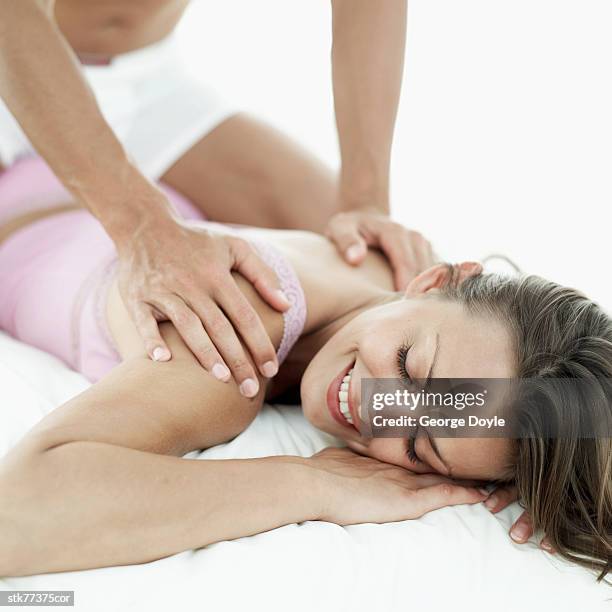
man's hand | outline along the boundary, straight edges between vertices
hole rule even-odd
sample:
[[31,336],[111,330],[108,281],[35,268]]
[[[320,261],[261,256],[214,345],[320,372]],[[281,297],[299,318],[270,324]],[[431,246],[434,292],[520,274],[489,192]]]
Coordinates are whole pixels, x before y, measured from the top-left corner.
[[232,269],[250,281],[264,300],[278,311],[285,311],[291,304],[279,288],[278,279],[272,270],[262,262],[247,242],[239,238],[211,233],[203,228],[189,227],[171,219],[160,222],[159,218],[144,223],[130,239],[117,244],[119,256],[119,288],[127,308],[143,340],[147,352],[152,359],[159,361],[170,360],[171,354],[158,329],[158,321],[170,320],[203,367],[220,380],[227,382],[233,374],[242,394],[247,397],[254,397],[259,389],[258,379],[239,339],[241,337],[262,375],[271,378],[279,370],[275,350],[261,320],[236,284],[231,274]]
[[[518,499],[516,487],[512,486],[504,486],[494,490],[485,502],[485,506],[493,513],[499,512]],[[527,512],[523,512],[510,529],[510,537],[516,542],[520,544],[526,543],[533,535],[534,531],[531,520]],[[540,543],[541,548],[549,553],[554,554],[554,549],[545,536]]]
[[431,245],[421,234],[393,221],[386,215],[379,212],[361,211],[337,212],[330,220],[325,231],[326,236],[335,244],[342,257],[351,265],[360,265],[366,257],[368,247],[378,248],[386,255],[393,269],[396,290],[400,291],[405,289],[407,285],[415,276],[435,263]]

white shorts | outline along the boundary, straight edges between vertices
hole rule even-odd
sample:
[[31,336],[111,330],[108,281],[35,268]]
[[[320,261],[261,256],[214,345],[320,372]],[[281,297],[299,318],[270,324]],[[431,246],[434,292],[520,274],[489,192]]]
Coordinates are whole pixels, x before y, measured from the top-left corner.
[[[132,159],[143,173],[150,178],[158,179],[197,142],[215,127],[238,110],[232,106],[215,91],[197,80],[184,66],[179,53],[176,36],[171,35],[160,42],[136,51],[116,56],[108,66],[82,66],[85,76],[95,95],[102,113]],[[8,167],[18,159],[37,153],[6,107],[0,99],[0,166]]]

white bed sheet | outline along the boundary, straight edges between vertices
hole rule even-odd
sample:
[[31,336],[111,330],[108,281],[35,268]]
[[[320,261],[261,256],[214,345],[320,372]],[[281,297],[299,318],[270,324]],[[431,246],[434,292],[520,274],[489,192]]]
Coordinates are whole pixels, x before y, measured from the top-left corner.
[[[590,573],[549,556],[534,545],[519,546],[512,543],[506,531],[520,510],[517,504],[494,517],[482,505],[445,508],[417,520],[383,525],[366,524],[347,527],[321,522],[293,524],[260,535],[220,543],[147,564],[29,577],[0,579],[0,590],[15,589],[75,590],[75,610],[95,611],[259,611],[314,610],[355,611],[482,610],[499,612],[525,610],[562,612],[612,610],[612,588],[595,582]],[[54,358],[0,334],[0,457],[37,421],[67,399],[87,387],[87,382]],[[278,454],[309,455],[334,441],[311,427],[296,408],[267,406],[251,426],[232,442],[191,456],[202,458],[251,457]]]

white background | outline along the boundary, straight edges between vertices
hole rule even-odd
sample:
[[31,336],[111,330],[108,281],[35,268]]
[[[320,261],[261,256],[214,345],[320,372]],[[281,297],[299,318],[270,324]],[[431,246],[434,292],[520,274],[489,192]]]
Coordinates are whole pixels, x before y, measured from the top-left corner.
[[[478,258],[497,251],[512,257],[523,269],[581,289],[612,311],[610,211],[612,202],[612,2],[605,0],[414,0],[409,3],[408,40],[403,92],[397,124],[392,173],[392,205],[394,217],[426,234],[446,259]],[[286,131],[334,167],[339,165],[332,104],[330,66],[330,5],[328,0],[197,0],[189,10],[181,25],[185,52],[194,69],[240,105]]]

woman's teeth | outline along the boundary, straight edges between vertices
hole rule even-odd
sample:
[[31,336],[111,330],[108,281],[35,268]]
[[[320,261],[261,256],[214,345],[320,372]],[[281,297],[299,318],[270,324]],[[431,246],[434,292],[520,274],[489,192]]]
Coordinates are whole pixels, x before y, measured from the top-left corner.
[[348,400],[349,390],[349,386],[353,369],[351,369],[343,379],[340,388],[338,396],[339,398],[339,402],[340,410],[343,415],[347,421],[351,424],[353,424],[353,419],[349,407]]

